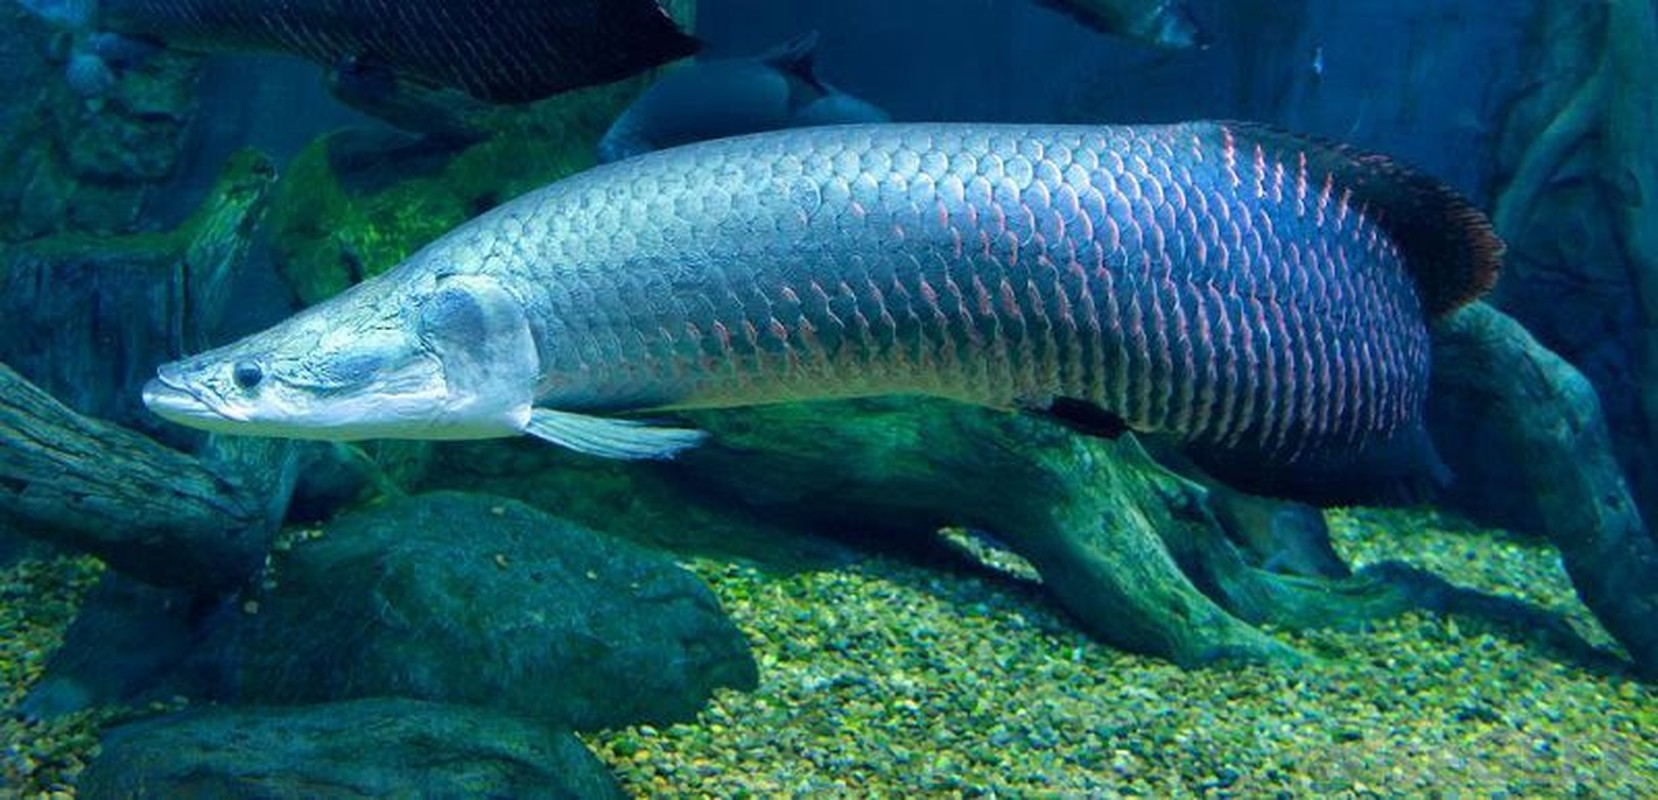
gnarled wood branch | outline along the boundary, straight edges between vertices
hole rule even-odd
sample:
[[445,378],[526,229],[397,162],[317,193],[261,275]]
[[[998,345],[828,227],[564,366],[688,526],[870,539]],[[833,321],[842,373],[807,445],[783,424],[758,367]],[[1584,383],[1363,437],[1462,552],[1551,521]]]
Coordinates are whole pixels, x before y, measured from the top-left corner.
[[0,513],[24,533],[97,555],[116,569],[152,584],[215,592],[239,585],[261,566],[274,525],[266,492],[251,491],[239,476],[126,429],[78,414],[0,363]]

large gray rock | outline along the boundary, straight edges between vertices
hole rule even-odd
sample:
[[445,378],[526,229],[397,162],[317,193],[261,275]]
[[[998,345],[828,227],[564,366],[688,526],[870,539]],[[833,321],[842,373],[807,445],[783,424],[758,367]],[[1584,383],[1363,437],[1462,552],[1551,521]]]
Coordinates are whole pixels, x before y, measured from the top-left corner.
[[704,584],[663,555],[599,535],[511,500],[458,493],[436,493],[400,499],[346,515],[324,526],[325,534],[273,555],[265,588],[226,610],[192,661],[216,685],[212,696],[247,703],[300,703],[377,696],[398,696],[492,707],[578,729],[690,718],[717,687],[752,688],[758,673],[746,643]]
[[121,726],[106,734],[99,754],[77,784],[82,797],[192,799],[196,798],[295,799],[444,797],[555,798],[621,798],[623,793],[600,762],[571,733],[482,709],[398,699],[373,699],[293,708],[259,709],[204,708]]

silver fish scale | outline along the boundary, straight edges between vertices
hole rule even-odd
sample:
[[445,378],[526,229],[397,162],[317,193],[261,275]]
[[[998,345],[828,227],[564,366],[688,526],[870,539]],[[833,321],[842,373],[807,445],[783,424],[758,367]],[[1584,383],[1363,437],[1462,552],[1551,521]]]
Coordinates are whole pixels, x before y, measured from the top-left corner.
[[1157,127],[1102,127],[918,124],[793,130],[692,145],[604,166],[507,204],[434,246],[414,263],[473,264],[499,273],[527,297],[538,331],[544,372],[538,395],[547,406],[579,411],[711,406],[868,394],[927,393],[995,406],[1042,405],[1055,396],[1086,399],[1122,417],[1131,427],[1292,460],[1309,448],[1361,445],[1417,421],[1428,376],[1427,332],[1416,292],[1393,243],[1322,174],[1308,174],[1293,152],[1263,152],[1214,122]]

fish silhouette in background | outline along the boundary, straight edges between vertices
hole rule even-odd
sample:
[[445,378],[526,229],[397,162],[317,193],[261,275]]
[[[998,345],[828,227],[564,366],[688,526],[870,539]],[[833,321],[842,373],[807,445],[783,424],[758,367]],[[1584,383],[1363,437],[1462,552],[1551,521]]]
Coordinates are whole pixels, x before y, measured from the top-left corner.
[[[699,43],[680,30],[656,0],[471,0],[467,3],[435,0],[19,0],[38,14],[82,32],[112,35],[199,53],[275,53],[304,57],[331,71],[348,70],[342,100],[352,104],[359,75],[371,76],[367,86],[374,91],[403,85],[435,92],[451,91],[488,104],[517,104],[622,78],[694,53]],[[97,49],[80,47],[74,69],[92,84],[104,81],[88,59],[98,57]],[[375,113],[373,101],[364,110]]]
[[819,35],[807,33],[756,57],[703,60],[668,71],[624,111],[606,132],[596,149],[601,164],[676,145],[740,134],[813,125],[883,122],[891,119],[883,109],[835,88],[818,77],[814,65]]
[[603,165],[513,200],[461,226],[389,271],[245,340],[161,367],[143,398],[162,417],[214,431],[313,438],[486,438],[526,433],[591,454],[627,458],[666,457],[702,441],[704,433],[612,416],[838,397],[917,394],[1048,416],[1097,435],[1154,434],[1238,488],[1317,502],[1351,501],[1437,466],[1422,418],[1430,371],[1428,322],[1489,290],[1497,277],[1502,246],[1486,218],[1450,189],[1385,157],[1244,123],[1194,122],[1159,126],[896,124],[798,128],[687,145]]
[[1183,0],[1035,0],[1038,4],[1048,7],[1072,17],[1088,27],[1104,33],[1122,36],[1161,47],[1180,49],[1205,45],[1208,37],[1198,25]]

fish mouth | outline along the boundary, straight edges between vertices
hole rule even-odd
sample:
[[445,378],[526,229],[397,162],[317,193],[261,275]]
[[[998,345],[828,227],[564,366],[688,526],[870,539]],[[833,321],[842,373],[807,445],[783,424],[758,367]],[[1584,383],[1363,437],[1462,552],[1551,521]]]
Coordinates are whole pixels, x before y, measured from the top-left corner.
[[142,390],[142,401],[149,410],[167,420],[198,427],[215,422],[229,422],[233,420],[190,388],[175,371],[163,366],[157,371],[157,376],[146,383]]

